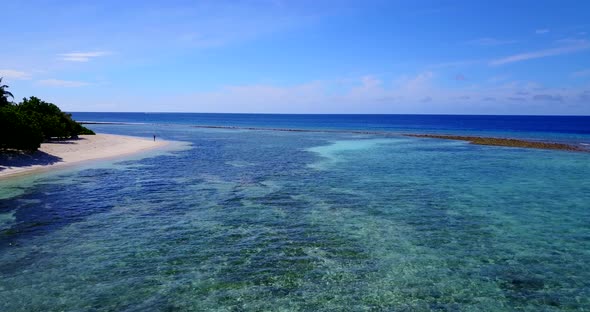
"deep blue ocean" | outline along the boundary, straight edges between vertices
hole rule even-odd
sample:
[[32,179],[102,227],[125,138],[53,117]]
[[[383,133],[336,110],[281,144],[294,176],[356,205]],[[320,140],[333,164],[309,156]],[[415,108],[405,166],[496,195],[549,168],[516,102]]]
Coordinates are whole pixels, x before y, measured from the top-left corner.
[[[115,160],[101,161],[59,171],[0,181],[0,311],[590,311],[590,153],[472,145],[467,142],[406,137],[396,134],[413,133],[439,133],[510,137],[562,142],[584,146],[590,143],[590,117],[536,116],[329,115],[73,113],[78,121],[116,122],[121,124],[88,124],[96,132],[138,136],[173,141],[167,148]],[[302,129],[319,131],[292,132],[275,129]]]
[[590,116],[497,116],[475,115],[364,115],[326,114],[322,115],[290,114],[231,114],[199,113],[73,113],[75,120],[83,121],[165,124],[176,124],[210,126],[259,127],[295,129],[327,129],[350,130],[399,131],[415,130],[420,131],[485,132],[512,133],[546,133],[590,134]]

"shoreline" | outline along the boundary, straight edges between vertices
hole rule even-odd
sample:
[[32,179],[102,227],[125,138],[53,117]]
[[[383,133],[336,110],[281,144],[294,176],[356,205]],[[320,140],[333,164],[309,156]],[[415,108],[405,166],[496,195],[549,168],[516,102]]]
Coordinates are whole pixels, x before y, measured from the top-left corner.
[[166,141],[154,141],[150,139],[129,136],[106,134],[98,134],[94,135],[80,135],[79,139],[75,139],[43,143],[38,151],[29,154],[20,152],[8,153],[0,154],[0,181],[16,177],[60,169],[86,163],[90,161],[103,160],[127,156],[163,147],[170,143]]

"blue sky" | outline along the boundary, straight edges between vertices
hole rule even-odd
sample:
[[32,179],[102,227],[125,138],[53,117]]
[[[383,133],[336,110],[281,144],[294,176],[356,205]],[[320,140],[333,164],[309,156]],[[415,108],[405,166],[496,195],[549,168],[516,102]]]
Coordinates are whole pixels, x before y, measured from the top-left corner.
[[55,103],[67,111],[210,112],[288,113],[433,113],[456,114],[557,114],[590,115],[590,2],[586,1],[280,1],[91,1],[29,0],[3,2],[3,40],[0,52],[0,74],[16,98],[34,95]]

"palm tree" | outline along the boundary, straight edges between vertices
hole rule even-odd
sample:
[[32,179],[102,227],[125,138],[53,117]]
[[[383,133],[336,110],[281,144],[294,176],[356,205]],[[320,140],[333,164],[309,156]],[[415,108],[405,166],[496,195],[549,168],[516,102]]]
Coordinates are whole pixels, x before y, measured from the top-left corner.
[[0,107],[5,106],[10,104],[9,100],[8,102],[8,97],[13,98],[14,98],[13,94],[11,92],[4,90],[8,88],[8,86],[2,84],[2,77],[0,77]]

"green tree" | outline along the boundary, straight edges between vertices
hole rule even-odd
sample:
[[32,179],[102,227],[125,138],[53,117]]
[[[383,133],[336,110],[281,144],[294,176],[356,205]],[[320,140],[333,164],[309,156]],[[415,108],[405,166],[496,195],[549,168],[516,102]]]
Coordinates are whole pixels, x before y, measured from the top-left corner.
[[40,127],[44,137],[47,139],[58,138],[58,139],[71,138],[75,137],[80,134],[93,134],[93,132],[81,126],[71,118],[71,115],[61,111],[55,104],[46,102],[36,97],[33,96],[29,98],[24,98],[22,102],[16,105],[20,112],[29,116],[36,120]]
[[11,93],[5,90],[8,86],[2,85],[0,80],[0,149],[36,150],[44,140],[71,138],[75,138],[81,134],[94,134],[94,132],[84,127],[72,119],[70,114],[63,112],[54,104],[43,101],[36,97],[24,98],[22,102],[17,104],[8,101],[8,97],[13,97]]
[[13,98],[14,98],[11,92],[10,92],[6,90],[8,87],[7,85],[3,85],[2,82],[3,77],[0,77],[0,107],[2,107],[10,105],[11,103],[8,99],[8,97]]
[[0,107],[0,149],[11,149],[28,150],[32,151],[37,149],[43,141],[43,134],[36,120],[18,111],[16,107],[12,105],[8,105],[6,106]]

